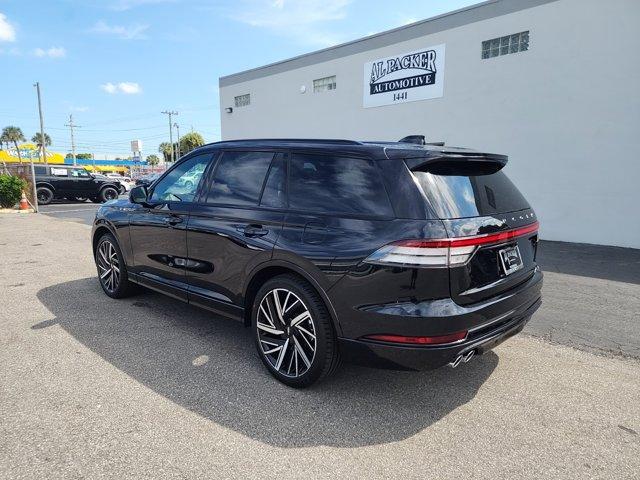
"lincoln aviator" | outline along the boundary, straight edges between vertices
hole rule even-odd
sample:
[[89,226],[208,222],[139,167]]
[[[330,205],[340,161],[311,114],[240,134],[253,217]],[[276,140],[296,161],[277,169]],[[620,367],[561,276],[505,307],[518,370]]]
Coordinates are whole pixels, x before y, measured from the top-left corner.
[[391,369],[419,370],[464,364],[519,332],[541,304],[542,273],[537,265],[538,223],[535,212],[504,172],[507,156],[428,143],[416,135],[397,142],[363,142],[347,140],[276,139],[225,141],[207,145],[188,153],[151,184],[133,187],[127,200],[111,200],[98,210],[93,227],[92,244],[99,282],[106,295],[123,299],[143,286],[241,322],[251,330],[259,358],[272,375],[289,386],[305,387],[331,375],[341,360]]

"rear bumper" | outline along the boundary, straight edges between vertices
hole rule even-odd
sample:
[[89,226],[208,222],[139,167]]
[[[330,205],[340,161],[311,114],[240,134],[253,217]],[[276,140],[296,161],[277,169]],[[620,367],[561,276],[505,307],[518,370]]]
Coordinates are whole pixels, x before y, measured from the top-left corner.
[[[483,316],[485,321],[469,326],[469,334],[464,341],[452,344],[432,346],[408,346],[359,338],[355,339],[340,338],[339,342],[342,358],[348,362],[372,367],[405,370],[426,370],[438,368],[452,362],[459,355],[463,355],[473,350],[475,354],[481,354],[493,348],[505,340],[520,332],[541,304],[542,273],[538,271],[531,279],[514,292],[501,298],[491,300],[484,305],[475,305],[469,308],[477,316],[479,307],[484,313],[491,312],[491,315]],[[468,323],[468,315],[472,312],[465,313],[458,311],[447,320],[450,325],[460,325],[461,317],[467,319],[464,323]],[[424,317],[414,319],[422,326],[428,325],[430,319]],[[445,319],[439,317],[434,321],[439,324]],[[449,333],[459,331],[459,327],[451,329]],[[400,317],[401,323],[405,322],[407,317]]]

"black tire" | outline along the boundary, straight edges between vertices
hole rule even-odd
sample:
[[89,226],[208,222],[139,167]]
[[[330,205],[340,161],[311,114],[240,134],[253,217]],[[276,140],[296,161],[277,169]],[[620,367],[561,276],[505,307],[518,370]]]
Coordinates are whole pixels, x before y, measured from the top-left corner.
[[[314,287],[301,277],[291,274],[285,274],[270,279],[259,289],[253,302],[251,315],[253,336],[258,354],[264,365],[275,378],[286,385],[296,388],[305,388],[325,379],[334,373],[339,363],[339,353],[337,339],[330,314],[324,302]],[[296,358],[296,370],[293,376],[292,355],[299,355],[295,351],[302,343],[304,334],[292,326],[291,321],[287,314],[283,315],[284,323],[290,326],[282,326],[282,335],[272,335],[278,339],[269,338],[270,333],[265,334],[263,330],[258,328],[258,318],[260,307],[265,297],[271,298],[275,289],[286,297],[290,291],[300,300],[302,310],[306,309],[311,316],[308,320],[307,329],[315,333],[315,351],[309,365],[304,372],[298,375],[298,359]],[[264,352],[263,345],[267,348],[271,348],[264,339],[285,342],[282,346],[289,346],[290,356],[286,347],[281,361],[277,352],[270,357]],[[273,363],[274,356],[278,356],[281,366],[279,371]],[[291,308],[291,317],[295,316],[298,312]],[[284,311],[287,304],[286,300],[281,305]],[[298,340],[288,341],[297,335]],[[286,371],[286,363],[292,370]],[[264,329],[264,322],[260,323]],[[312,345],[307,341],[308,347]]]
[[108,201],[111,200],[117,199],[119,194],[118,190],[115,189],[117,188],[107,186],[102,189],[99,194],[99,201],[103,203]]
[[50,204],[54,197],[54,193],[50,188],[42,186],[37,188],[37,197],[39,205],[46,205]]
[[[127,268],[122,253],[116,240],[113,235],[106,233],[98,240],[94,254],[94,259],[98,273],[98,280],[105,294],[112,298],[125,298],[137,292],[137,285],[129,281]],[[109,275],[105,275],[106,267],[112,266],[116,263],[111,260],[111,255],[103,255],[103,247],[108,251],[108,247],[104,244],[109,244],[113,250],[119,271],[117,285],[108,281]]]

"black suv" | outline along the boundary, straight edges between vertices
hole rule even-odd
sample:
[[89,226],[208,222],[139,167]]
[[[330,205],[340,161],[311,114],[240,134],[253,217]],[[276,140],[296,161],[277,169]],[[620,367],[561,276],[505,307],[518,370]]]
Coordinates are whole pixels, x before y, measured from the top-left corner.
[[124,297],[142,285],[250,325],[261,361],[278,380],[295,387],[305,387],[329,375],[341,359],[368,365],[413,370],[460,365],[520,331],[541,303],[542,274],[536,263],[538,225],[534,211],[502,171],[508,159],[504,156],[433,145],[335,140],[248,140],[213,143],[189,153],[151,185],[132,188],[129,200],[115,201],[98,209],[93,228],[93,251],[103,292],[114,298]]
[[88,198],[97,203],[115,199],[119,196],[121,187],[119,182],[100,175],[94,175],[82,167],[52,164],[34,166],[37,192],[38,203],[42,205],[49,204],[55,198],[59,199],[64,198],[71,200],[84,200]]

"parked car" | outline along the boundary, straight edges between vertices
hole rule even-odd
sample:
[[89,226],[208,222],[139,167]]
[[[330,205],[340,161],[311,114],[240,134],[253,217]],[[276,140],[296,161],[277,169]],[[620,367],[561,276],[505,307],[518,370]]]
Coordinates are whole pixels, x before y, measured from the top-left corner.
[[34,167],[38,202],[41,206],[48,204],[54,199],[65,198],[69,200],[83,200],[90,199],[96,203],[116,199],[119,193],[120,184],[106,177],[91,173],[82,167],[75,167],[67,165],[39,165]]
[[144,185],[148,186],[161,176],[161,174],[159,173],[151,173],[140,178],[135,181],[135,185],[137,186]]
[[[541,303],[542,273],[536,262],[539,230],[535,212],[502,170],[508,157],[465,149],[397,142],[380,143],[331,140],[250,140],[213,143],[187,154],[150,187],[133,187],[129,198],[99,208],[93,227],[93,248],[100,284],[107,295],[116,299],[131,294],[140,284],[224,316],[235,318],[250,327],[261,361],[275,378],[292,387],[306,387],[332,374],[340,359],[372,366],[416,370],[460,365],[521,331]],[[189,186],[182,179],[202,171],[194,184]]]
[[106,176],[110,179],[117,181],[122,185],[122,193],[128,192],[135,184],[130,177],[124,176],[117,173],[107,173]]

